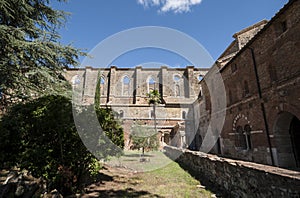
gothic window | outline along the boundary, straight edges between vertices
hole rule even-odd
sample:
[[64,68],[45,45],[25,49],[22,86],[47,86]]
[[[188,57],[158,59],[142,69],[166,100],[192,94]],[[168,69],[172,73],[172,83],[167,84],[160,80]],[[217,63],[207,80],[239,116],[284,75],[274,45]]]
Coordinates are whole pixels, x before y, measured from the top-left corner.
[[148,93],[151,91],[156,89],[155,85],[156,87],[156,84],[155,79],[151,76],[150,76],[147,81],[148,87]]
[[120,110],[119,113],[119,117],[122,118],[124,117],[124,113],[123,110]]
[[177,82],[179,82],[181,78],[180,77],[179,75],[175,75],[174,77],[174,81]]
[[76,75],[72,77],[72,85],[76,85],[80,84],[81,81],[79,75]]
[[180,75],[177,74],[173,76],[174,83],[175,85],[174,84],[175,88],[174,86],[175,90],[173,91],[175,91],[174,95],[176,96],[174,97],[178,97],[181,96],[181,91],[180,89],[181,85],[182,81],[181,83],[182,80],[180,76]]
[[125,96],[129,96],[130,94],[130,78],[128,76],[124,76],[123,78],[122,85],[122,95]]
[[199,95],[198,93],[198,98],[202,98],[202,86],[200,84]]
[[100,78],[100,84],[105,84],[105,79],[102,75]]
[[200,82],[203,78],[203,75],[198,75],[198,79]]
[[104,91],[105,87],[105,78],[102,76],[101,76],[99,81],[100,85],[100,91],[101,95],[105,95],[105,89]]

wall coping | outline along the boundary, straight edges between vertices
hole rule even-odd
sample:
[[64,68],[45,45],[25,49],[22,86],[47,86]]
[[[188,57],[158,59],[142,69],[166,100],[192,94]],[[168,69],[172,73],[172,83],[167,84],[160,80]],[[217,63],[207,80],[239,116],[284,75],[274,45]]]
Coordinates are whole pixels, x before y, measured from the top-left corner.
[[298,171],[291,170],[278,167],[276,167],[268,165],[260,164],[252,162],[245,161],[232,159],[221,157],[219,156],[198,151],[192,151],[187,149],[183,149],[175,147],[169,146],[165,146],[165,148],[168,148],[179,151],[179,152],[189,154],[195,155],[203,158],[207,158],[211,160],[212,161],[226,162],[234,166],[237,166],[249,168],[259,171],[267,173],[281,176],[290,178],[295,180],[299,180],[300,182],[300,172]]

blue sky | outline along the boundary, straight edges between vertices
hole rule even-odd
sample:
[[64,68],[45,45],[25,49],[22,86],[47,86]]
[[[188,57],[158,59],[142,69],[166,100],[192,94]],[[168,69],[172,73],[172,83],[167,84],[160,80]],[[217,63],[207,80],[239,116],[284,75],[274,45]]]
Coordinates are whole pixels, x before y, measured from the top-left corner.
[[[232,35],[244,28],[264,19],[271,19],[288,0],[226,0],[146,0],[69,0],[69,3],[57,3],[53,2],[52,5],[55,9],[60,9],[72,13],[67,22],[66,27],[58,31],[62,37],[61,42],[65,44],[73,43],[75,47],[84,49],[88,52],[105,39],[121,31],[133,28],[145,26],[158,26],[171,28],[183,32],[198,41],[210,54],[214,60],[223,52],[233,39]],[[153,62],[162,63],[174,67],[184,67],[191,64],[190,61],[176,54],[161,49],[151,48],[144,48],[131,51],[115,59],[111,64],[121,67],[133,67],[140,64]],[[98,65],[95,63],[94,67],[107,67],[108,65]],[[113,47],[118,48],[117,44]]]

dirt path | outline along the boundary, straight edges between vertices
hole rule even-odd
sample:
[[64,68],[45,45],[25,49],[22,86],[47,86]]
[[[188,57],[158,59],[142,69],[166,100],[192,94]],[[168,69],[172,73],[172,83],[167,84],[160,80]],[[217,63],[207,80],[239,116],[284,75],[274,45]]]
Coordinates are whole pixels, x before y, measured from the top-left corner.
[[139,184],[140,180],[139,175],[141,175],[141,173],[135,173],[124,168],[120,168],[110,167],[106,166],[102,171],[101,169],[101,175],[100,177],[102,181],[95,184],[90,185],[87,189],[87,193],[82,197],[140,197],[144,196],[149,197],[158,197],[160,196],[153,195],[150,193],[146,191],[140,190],[138,190],[137,185]]

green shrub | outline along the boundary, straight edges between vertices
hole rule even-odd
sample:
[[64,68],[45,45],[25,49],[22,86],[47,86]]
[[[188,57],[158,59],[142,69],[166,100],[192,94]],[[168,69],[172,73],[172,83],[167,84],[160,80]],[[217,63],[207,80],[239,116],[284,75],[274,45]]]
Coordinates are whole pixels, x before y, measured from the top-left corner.
[[[81,186],[85,176],[96,172],[100,168],[95,157],[90,153],[82,142],[77,132],[72,113],[72,104],[69,99],[61,96],[46,96],[24,104],[18,104],[11,108],[2,118],[0,125],[0,129],[1,133],[0,138],[0,165],[8,167],[15,166],[29,170],[34,176],[39,177],[41,176],[47,180],[49,189],[56,189],[65,195],[70,194]],[[124,145],[123,136],[123,129],[118,125],[117,121],[110,120],[110,125],[113,130],[104,131],[108,134],[116,130],[121,137],[116,137],[116,135],[109,135],[107,136],[113,138],[113,142],[118,142],[119,146]],[[108,110],[98,110],[96,111],[98,118],[107,117],[111,118],[112,113]],[[104,126],[107,120],[101,119],[99,124]],[[112,127],[113,122],[116,126]]]

